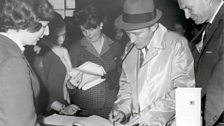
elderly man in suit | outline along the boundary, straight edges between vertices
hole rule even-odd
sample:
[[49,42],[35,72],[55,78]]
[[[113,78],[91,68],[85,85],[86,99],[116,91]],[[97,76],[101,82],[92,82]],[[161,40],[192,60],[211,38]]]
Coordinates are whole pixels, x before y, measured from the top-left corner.
[[0,108],[0,126],[38,126],[37,120],[37,116],[35,108],[36,104],[35,100],[38,95],[39,91],[39,84],[37,79],[28,62],[23,54],[25,44],[26,45],[35,45],[38,40],[45,35],[49,34],[48,25],[49,21],[53,18],[54,14],[53,13],[54,11],[52,6],[45,0],[5,0],[0,2],[3,6],[0,7],[1,13],[0,18],[1,22],[0,43]]
[[[220,117],[224,110],[224,76],[223,78],[224,70],[224,11],[223,0],[178,0],[179,5],[181,9],[185,11],[185,17],[193,19],[196,24],[201,24],[205,23],[205,24],[201,31],[191,42],[192,46],[192,50],[193,56],[195,60],[195,65],[196,87],[202,87],[202,93],[204,105],[204,118],[206,126],[212,126],[217,124]],[[199,37],[201,39],[195,39]]]
[[125,120],[128,121],[127,125],[133,125],[137,124],[151,126],[157,125],[158,126],[164,126],[168,120],[175,112],[175,103],[174,90],[179,87],[194,87],[195,83],[194,79],[193,58],[189,49],[187,40],[182,36],[166,29],[163,25],[158,22],[162,15],[161,11],[155,8],[153,0],[126,0],[124,4],[123,14],[116,19],[115,24],[118,27],[125,30],[130,39],[130,50],[128,46],[126,55],[122,67],[122,73],[120,79],[120,87],[117,99],[115,102],[113,109],[110,115],[110,120],[113,122],[121,122]]

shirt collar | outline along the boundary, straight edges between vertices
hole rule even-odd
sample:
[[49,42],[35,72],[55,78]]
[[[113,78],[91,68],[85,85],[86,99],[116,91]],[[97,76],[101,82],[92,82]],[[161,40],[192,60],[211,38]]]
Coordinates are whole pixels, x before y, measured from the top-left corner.
[[12,40],[15,44],[16,43],[21,50],[23,53],[25,49],[23,44],[15,37],[11,35],[7,34],[3,32],[0,32],[0,34],[5,36]]
[[220,9],[224,3],[222,0],[219,6],[215,12],[212,17],[209,21],[209,23],[213,24],[211,23],[213,22],[215,17],[218,13]]

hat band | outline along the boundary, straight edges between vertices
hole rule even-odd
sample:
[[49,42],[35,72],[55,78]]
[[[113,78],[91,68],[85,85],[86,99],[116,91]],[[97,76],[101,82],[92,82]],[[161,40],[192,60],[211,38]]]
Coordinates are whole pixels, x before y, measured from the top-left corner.
[[155,19],[156,15],[156,11],[154,10],[153,12],[138,14],[128,14],[123,12],[123,21],[127,23],[145,23],[150,21],[154,19]]

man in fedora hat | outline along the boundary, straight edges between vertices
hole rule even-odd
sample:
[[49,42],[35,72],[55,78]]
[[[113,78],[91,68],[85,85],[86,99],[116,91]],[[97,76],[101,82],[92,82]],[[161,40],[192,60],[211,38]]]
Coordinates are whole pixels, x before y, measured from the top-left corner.
[[138,124],[152,126],[152,125],[163,126],[166,124],[170,117],[174,115],[175,111],[175,105],[174,90],[178,87],[195,87],[193,63],[193,58],[189,49],[187,40],[178,34],[167,30],[163,25],[158,22],[162,15],[161,11],[155,8],[153,0],[126,0],[123,9],[123,13],[115,21],[116,26],[126,31],[130,39],[130,49],[128,46],[123,61],[122,68],[122,72],[119,83],[120,87],[116,101],[109,117],[111,122],[119,123],[123,123],[127,122],[126,126]]

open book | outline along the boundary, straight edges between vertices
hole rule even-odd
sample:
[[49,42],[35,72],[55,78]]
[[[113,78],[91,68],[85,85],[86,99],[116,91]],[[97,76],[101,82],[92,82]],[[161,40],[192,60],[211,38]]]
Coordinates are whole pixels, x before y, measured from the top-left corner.
[[93,115],[88,117],[87,117],[80,120],[78,120],[72,124],[74,125],[72,126],[114,126],[109,122],[110,121],[99,116]]
[[[78,67],[74,68],[73,69],[71,72],[74,71],[81,71],[83,74],[81,81],[82,82],[78,85],[81,85],[81,89],[84,90],[86,90],[98,84],[99,84],[105,80],[104,76],[106,73],[103,67],[97,64],[93,63],[89,61],[88,61],[84,63]],[[71,78],[70,82],[75,85],[73,81],[72,80]]]
[[83,119],[83,118],[87,118],[85,117],[70,116],[62,115],[55,114],[51,115],[47,117],[43,118],[42,122],[40,123],[45,125],[60,126],[73,126],[73,123],[76,122],[77,122]]
[[54,114],[50,116],[44,118],[42,124],[48,125],[61,126],[113,126],[108,120],[99,116],[95,115],[94,115],[87,117],[68,116],[62,115]]

